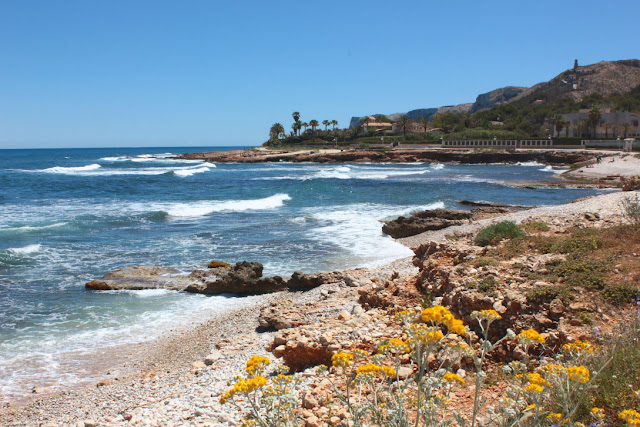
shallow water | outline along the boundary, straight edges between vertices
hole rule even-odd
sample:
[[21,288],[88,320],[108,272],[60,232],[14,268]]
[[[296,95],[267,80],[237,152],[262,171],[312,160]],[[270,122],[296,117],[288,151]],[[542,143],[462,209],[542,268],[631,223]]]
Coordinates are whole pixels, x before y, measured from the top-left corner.
[[152,339],[175,326],[201,319],[210,313],[252,302],[248,298],[207,297],[168,291],[94,292],[85,290],[84,283],[114,269],[133,264],[154,264],[190,270],[203,267],[213,259],[234,263],[245,260],[264,263],[266,275],[289,275],[296,270],[309,272],[378,265],[412,254],[410,250],[381,234],[381,221],[418,210],[440,207],[460,208],[456,201],[466,199],[522,205],[554,205],[597,193],[590,189],[529,189],[513,187],[512,183],[555,179],[558,170],[534,163],[516,165],[366,164],[205,164],[198,161],[178,161],[167,158],[173,153],[225,149],[220,148],[0,150],[0,392],[8,396],[23,393],[30,387],[62,381],[68,384],[80,379],[81,373],[70,371],[66,362],[70,351],[85,352],[112,345]]

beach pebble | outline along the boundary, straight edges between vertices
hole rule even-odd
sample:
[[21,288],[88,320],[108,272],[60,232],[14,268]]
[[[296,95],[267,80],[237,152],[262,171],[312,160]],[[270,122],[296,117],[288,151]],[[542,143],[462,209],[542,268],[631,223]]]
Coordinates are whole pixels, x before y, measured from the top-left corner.
[[218,351],[214,351],[205,357],[204,361],[205,365],[211,365],[213,364],[222,357],[222,354]]

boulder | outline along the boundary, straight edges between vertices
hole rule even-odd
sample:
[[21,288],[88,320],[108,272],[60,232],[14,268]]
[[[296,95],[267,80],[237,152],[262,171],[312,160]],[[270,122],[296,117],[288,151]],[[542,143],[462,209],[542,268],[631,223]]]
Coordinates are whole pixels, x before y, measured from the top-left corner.
[[107,273],[101,279],[88,282],[85,286],[90,289],[99,290],[135,290],[156,289],[183,290],[189,285],[190,281],[187,276],[181,275],[179,270],[154,266],[136,265],[138,266],[130,266]]

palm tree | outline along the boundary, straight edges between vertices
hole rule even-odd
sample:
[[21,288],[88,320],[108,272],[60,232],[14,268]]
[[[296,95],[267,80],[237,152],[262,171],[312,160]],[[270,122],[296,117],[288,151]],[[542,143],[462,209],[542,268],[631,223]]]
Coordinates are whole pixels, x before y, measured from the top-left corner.
[[331,120],[331,125],[333,126],[333,130],[335,131],[337,124],[338,126],[338,121],[336,120]]
[[605,138],[609,139],[608,138],[608,130],[612,128],[612,124],[608,122],[605,122],[603,126],[605,130]]
[[309,125],[312,129],[313,138],[315,139],[315,128],[320,125],[319,124],[318,121],[314,119],[309,122]]
[[278,140],[281,134],[285,132],[284,127],[279,123],[274,123],[270,129],[270,141],[274,141],[274,142]]
[[406,137],[406,131],[412,121],[408,118],[406,114],[402,114],[396,123],[401,127],[403,132],[403,136]]
[[621,124],[621,126],[623,130],[623,137],[626,138],[627,136],[628,131],[632,124],[625,122]]
[[292,115],[293,118],[296,123],[298,122],[300,117],[300,113],[296,111],[297,112],[293,112]]
[[424,130],[425,134],[426,133],[428,129],[428,125],[430,121],[431,120],[427,117],[420,117],[418,120],[418,121],[422,126]]
[[601,112],[596,106],[589,111],[588,116],[588,121],[591,126],[592,126],[593,132],[592,137],[596,139],[596,134],[597,126],[599,122],[601,117]]
[[568,137],[570,125],[571,124],[570,121],[565,121],[564,120],[563,125],[565,129],[565,137]]
[[328,120],[323,120],[322,123],[325,127],[325,131],[327,131],[327,127],[330,125],[330,121]]
[[554,126],[554,130],[555,130],[554,136],[558,136],[564,124],[564,117],[559,114],[555,114],[549,121],[550,124]]
[[360,124],[363,128],[364,132],[368,130],[368,125],[370,121],[371,120],[369,116],[364,116],[366,117],[361,117],[359,120]]
[[300,125],[301,126],[305,128],[305,133],[306,131],[309,126],[310,125],[306,122],[301,122]]

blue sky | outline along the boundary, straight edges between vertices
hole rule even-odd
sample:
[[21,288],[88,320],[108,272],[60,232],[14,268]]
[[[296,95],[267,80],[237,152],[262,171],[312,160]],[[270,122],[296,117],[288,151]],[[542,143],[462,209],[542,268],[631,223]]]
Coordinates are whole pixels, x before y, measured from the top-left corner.
[[270,125],[279,121],[289,130],[292,111],[301,111],[303,120],[337,120],[343,128],[352,116],[409,111],[413,109],[472,102],[478,94],[508,85],[527,86],[550,79],[571,66],[576,57],[581,64],[640,57],[637,23],[640,7],[638,0],[601,2],[591,1],[468,1],[446,2],[410,1],[330,1],[316,2],[111,0],[97,1],[0,0],[0,148],[141,146],[260,145],[267,137]]

